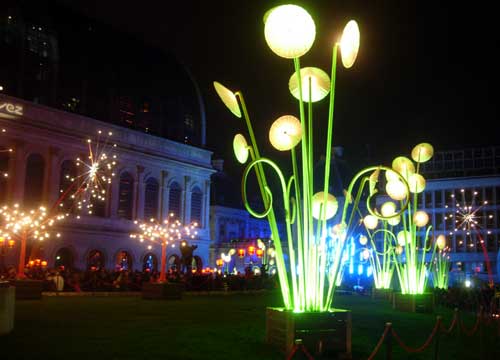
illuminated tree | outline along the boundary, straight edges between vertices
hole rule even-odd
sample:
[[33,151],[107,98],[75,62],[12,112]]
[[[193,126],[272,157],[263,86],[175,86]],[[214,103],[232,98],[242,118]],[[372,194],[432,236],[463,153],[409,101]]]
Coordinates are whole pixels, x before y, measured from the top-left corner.
[[[133,222],[139,227],[140,232],[131,234],[130,237],[139,239],[140,243],[146,240],[156,244],[160,244],[162,250],[160,272],[160,282],[166,282],[166,253],[167,245],[176,246],[176,241],[179,242],[178,246],[186,246],[185,239],[194,239],[198,233],[196,229],[197,227],[197,222],[186,226],[176,219],[172,212],[167,220],[166,218],[162,223],[158,223],[155,219],[152,219],[148,222],[140,223],[137,221]],[[148,249],[153,248],[149,244]]]
[[433,284],[435,288],[448,289],[449,278],[450,264],[449,248],[446,245],[446,240],[444,235],[439,235],[436,242],[438,248],[438,252],[432,265]]
[[[35,210],[23,210],[17,204],[10,208],[6,206],[0,208],[0,233],[2,238],[20,241],[20,252],[18,268],[18,278],[25,278],[24,269],[26,265],[26,250],[28,241],[42,241],[50,238],[53,234],[52,228],[54,224],[64,219],[66,215],[60,215],[50,216],[45,207],[41,207]],[[54,235],[60,237],[59,232]]]

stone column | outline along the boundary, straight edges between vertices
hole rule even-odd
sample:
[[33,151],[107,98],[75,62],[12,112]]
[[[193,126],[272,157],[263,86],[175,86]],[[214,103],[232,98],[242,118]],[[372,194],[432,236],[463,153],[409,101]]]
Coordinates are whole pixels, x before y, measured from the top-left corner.
[[145,169],[142,165],[137,165],[136,180],[134,183],[134,202],[132,218],[135,219],[144,219],[144,200],[145,194],[143,174]]
[[206,180],[205,182],[205,186],[203,194],[202,207],[201,221],[202,223],[200,227],[207,228],[209,229],[210,223],[209,224],[210,206],[210,180]]
[[44,201],[47,205],[50,209],[57,200],[59,196],[59,187],[60,173],[59,158],[61,152],[59,148],[50,145],[48,152],[49,153],[48,160],[46,168],[46,173],[47,175],[44,184]]
[[165,203],[165,183],[167,179],[168,175],[168,172],[164,170],[161,170],[160,175],[159,187],[158,196],[158,212],[157,216],[160,223],[161,222],[167,217],[168,209],[165,209],[164,205]]
[[114,182],[113,180],[112,182],[109,189],[108,198],[108,202],[109,216],[112,218],[117,218],[118,216],[119,193],[120,178],[119,173],[117,177]]
[[189,191],[189,187],[191,180],[192,179],[188,176],[184,176],[184,185],[182,190],[181,199],[181,214],[180,218],[183,223],[188,223],[190,218],[191,193],[191,191]]
[[18,141],[16,140],[13,146],[13,153],[9,161],[9,191],[7,195],[8,202],[17,203],[21,203],[23,199],[24,195],[24,190],[26,170],[25,147],[25,143],[22,141]]

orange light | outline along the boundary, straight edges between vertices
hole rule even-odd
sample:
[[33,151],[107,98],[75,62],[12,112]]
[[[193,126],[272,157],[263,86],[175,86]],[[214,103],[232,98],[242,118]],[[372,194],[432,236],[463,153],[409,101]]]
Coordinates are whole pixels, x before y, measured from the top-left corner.
[[13,240],[9,240],[8,243],[9,247],[13,247],[15,243],[15,241]]
[[223,264],[223,260],[221,259],[217,259],[216,262],[217,267],[218,266],[222,266]]
[[263,255],[263,250],[259,248],[259,249],[256,250],[256,254],[258,258],[261,258]]
[[0,246],[2,246],[5,242],[5,238],[0,236]]
[[252,256],[255,254],[255,247],[253,246],[249,246],[248,249],[248,253],[251,257]]
[[32,266],[34,265],[34,261],[32,260],[33,261],[29,261],[29,265]]
[[41,264],[42,268],[43,267],[47,266],[47,261],[42,261]]
[[238,256],[239,258],[243,258],[245,255],[245,249],[238,249]]

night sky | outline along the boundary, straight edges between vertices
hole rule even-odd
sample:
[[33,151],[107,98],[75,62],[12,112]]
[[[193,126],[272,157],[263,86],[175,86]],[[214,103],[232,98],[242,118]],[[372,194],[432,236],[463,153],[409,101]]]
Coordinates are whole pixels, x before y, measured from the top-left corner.
[[[369,163],[385,162],[398,155],[409,154],[413,146],[422,141],[431,142],[437,151],[458,149],[472,146],[500,144],[496,98],[493,94],[493,86],[498,84],[498,32],[493,8],[476,8],[456,2],[441,4],[437,1],[332,1],[258,1],[254,0],[194,1],[89,1],[60,0],[79,12],[101,21],[156,46],[175,53],[179,60],[188,66],[199,84],[204,96],[208,119],[207,147],[215,152],[214,158],[224,157],[228,168],[236,167],[232,154],[232,137],[245,129],[243,122],[232,115],[219,100],[212,86],[212,81],[217,80],[232,89],[243,91],[263,152],[273,158],[277,153],[268,146],[267,132],[274,119],[284,114],[298,114],[297,102],[289,95],[287,84],[293,69],[293,62],[274,55],[264,41],[262,15],[274,5],[293,3],[305,7],[316,21],[317,35],[313,49],[302,58],[302,66],[318,66],[330,73],[332,41],[339,37],[346,22],[352,18],[358,21],[361,33],[361,46],[357,62],[350,70],[338,67],[334,138],[334,144],[345,147],[345,155]],[[315,108],[317,134],[326,125],[327,105],[325,101]]]

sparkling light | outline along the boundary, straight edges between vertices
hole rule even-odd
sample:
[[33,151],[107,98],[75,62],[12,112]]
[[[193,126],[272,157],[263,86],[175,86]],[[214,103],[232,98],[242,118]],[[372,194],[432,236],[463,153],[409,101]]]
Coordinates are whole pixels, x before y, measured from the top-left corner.
[[[110,138],[113,132],[108,132],[102,140],[103,131],[98,130],[95,142],[90,139],[87,140],[88,148],[88,155],[86,159],[78,158],[76,160],[77,167],[82,168],[80,175],[71,178],[67,173],[66,177],[73,183],[70,189],[63,189],[59,190],[63,193],[61,200],[64,201],[64,193],[74,188],[74,192],[69,197],[74,200],[74,204],[79,211],[86,211],[89,215],[93,213],[96,202],[104,202],[106,198],[107,189],[115,175],[114,170],[117,163],[117,156],[113,150],[117,144],[110,144]],[[63,208],[63,202],[58,205]]]

